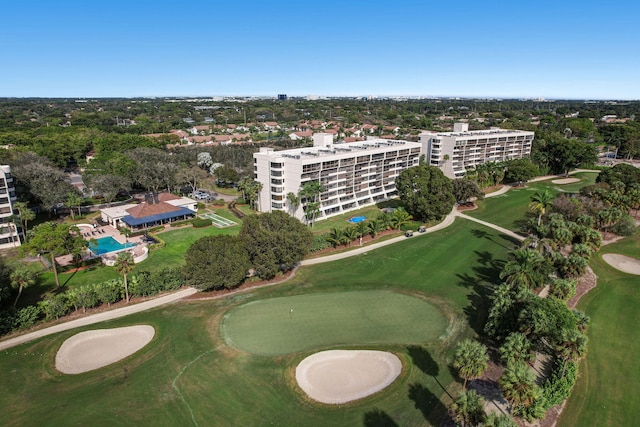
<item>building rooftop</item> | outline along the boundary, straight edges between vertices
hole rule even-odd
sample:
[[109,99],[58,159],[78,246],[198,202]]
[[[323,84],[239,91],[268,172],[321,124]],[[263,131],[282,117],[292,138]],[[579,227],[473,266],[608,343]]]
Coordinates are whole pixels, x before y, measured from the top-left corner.
[[394,146],[399,148],[404,147],[408,148],[413,147],[421,147],[420,143],[401,140],[383,139],[370,140],[348,143],[332,144],[321,147],[309,147],[285,150],[277,151],[269,150],[261,151],[254,155],[268,156],[274,158],[292,158],[296,159],[307,158],[319,158],[339,155],[350,152],[360,152],[369,150],[373,151],[377,149],[384,150]]
[[433,135],[445,137],[463,137],[467,136],[490,135],[495,135],[513,133],[535,133],[531,131],[517,130],[508,129],[492,128],[494,129],[484,130],[461,131],[459,132],[425,132],[422,134],[429,135],[429,134]]

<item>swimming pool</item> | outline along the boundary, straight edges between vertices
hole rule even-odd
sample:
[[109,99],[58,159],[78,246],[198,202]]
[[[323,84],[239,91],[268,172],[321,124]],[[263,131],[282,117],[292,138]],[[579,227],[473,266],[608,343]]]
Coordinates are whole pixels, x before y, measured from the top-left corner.
[[365,221],[367,218],[364,216],[356,216],[358,217],[353,217],[347,220],[348,222],[353,223],[359,223]]
[[96,240],[97,245],[90,243],[89,248],[95,255],[99,255],[124,249],[135,246],[135,243],[128,243],[122,244],[116,241],[113,237],[110,236],[97,239]]

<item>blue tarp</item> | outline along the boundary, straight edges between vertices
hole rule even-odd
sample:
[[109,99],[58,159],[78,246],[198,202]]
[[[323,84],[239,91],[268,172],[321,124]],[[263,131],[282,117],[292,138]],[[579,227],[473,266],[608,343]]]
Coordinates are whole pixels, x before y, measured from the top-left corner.
[[131,227],[135,227],[146,224],[149,224],[161,221],[190,215],[197,213],[187,208],[181,207],[174,211],[138,218],[128,215],[122,218],[123,223],[124,222]]

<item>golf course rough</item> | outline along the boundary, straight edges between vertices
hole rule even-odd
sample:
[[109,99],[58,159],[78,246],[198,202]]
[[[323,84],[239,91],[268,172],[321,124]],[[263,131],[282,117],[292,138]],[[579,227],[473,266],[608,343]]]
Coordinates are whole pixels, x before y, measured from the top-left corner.
[[258,300],[240,306],[228,312],[223,319],[221,331],[227,344],[249,353],[261,355],[280,355],[338,346],[401,344],[406,345],[423,343],[438,340],[447,330],[448,322],[443,313],[434,305],[420,298],[394,292],[373,290],[361,291],[311,294]]

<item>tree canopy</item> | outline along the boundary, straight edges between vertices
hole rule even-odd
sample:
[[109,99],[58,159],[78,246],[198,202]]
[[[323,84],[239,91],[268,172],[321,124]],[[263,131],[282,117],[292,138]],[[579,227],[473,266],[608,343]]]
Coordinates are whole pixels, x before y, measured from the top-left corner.
[[421,165],[404,170],[396,179],[396,187],[398,191],[398,196],[414,219],[426,221],[439,219],[448,214],[451,210],[456,201],[454,194],[452,181],[437,167]]
[[231,289],[241,284],[251,266],[249,255],[244,242],[239,236],[206,236],[196,241],[185,253],[186,264],[184,270],[188,284],[202,290]]
[[251,215],[244,218],[240,233],[240,237],[245,243],[253,266],[257,276],[266,279],[272,279],[280,268],[287,269],[299,262],[309,251],[313,240],[313,236],[309,229],[297,219],[281,211],[275,211],[271,213],[264,213],[260,215]]

